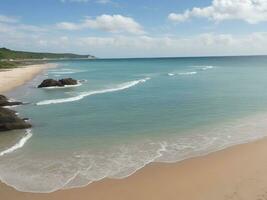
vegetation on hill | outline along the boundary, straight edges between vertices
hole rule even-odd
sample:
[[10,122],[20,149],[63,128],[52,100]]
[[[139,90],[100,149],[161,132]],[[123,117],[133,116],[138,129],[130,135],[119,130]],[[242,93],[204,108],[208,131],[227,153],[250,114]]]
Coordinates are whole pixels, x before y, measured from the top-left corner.
[[4,61],[0,61],[0,69],[3,69],[14,68],[23,63],[19,62],[16,62]]
[[80,55],[68,53],[41,53],[31,52],[19,51],[15,51],[5,48],[0,48],[0,58],[1,60],[6,59],[11,60],[9,59],[16,60],[23,60],[28,59],[26,60],[37,59],[82,59],[91,58],[95,58],[94,56],[88,55]]
[[0,69],[12,68],[16,67],[20,65],[25,65],[37,63],[42,63],[47,60],[68,59],[95,59],[95,57],[90,55],[82,55],[67,53],[41,53],[31,52],[19,51],[15,51],[5,48],[0,48]]

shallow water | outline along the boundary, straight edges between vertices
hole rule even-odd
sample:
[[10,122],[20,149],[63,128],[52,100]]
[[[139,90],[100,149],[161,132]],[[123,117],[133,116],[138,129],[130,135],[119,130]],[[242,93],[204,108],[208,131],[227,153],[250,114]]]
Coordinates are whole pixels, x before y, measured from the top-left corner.
[[[22,191],[41,192],[49,192],[64,188],[79,187],[106,177],[115,178],[125,177],[153,161],[172,162],[214,151],[235,144],[250,141],[267,135],[266,129],[267,81],[267,57],[215,57],[213,58],[176,58],[154,59],[125,59],[84,61],[69,61],[59,62],[59,67],[48,70],[28,84],[8,94],[12,97],[32,104],[14,108],[22,115],[30,118],[34,127],[29,133],[0,134],[0,177],[2,181]],[[35,88],[44,77],[55,78],[71,77],[82,81],[78,87],[39,89]]]

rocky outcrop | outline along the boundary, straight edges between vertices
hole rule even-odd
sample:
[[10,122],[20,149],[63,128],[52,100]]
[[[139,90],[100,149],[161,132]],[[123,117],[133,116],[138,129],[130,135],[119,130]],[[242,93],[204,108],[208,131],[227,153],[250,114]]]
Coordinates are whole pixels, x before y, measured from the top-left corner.
[[60,87],[65,86],[63,84],[56,80],[52,79],[45,79],[38,87],[38,88],[49,87],[57,87],[55,86]]
[[65,78],[67,79],[60,79],[59,81],[62,85],[66,86],[64,85],[77,85],[78,83],[78,81],[74,79],[70,78]]
[[51,79],[45,79],[38,87],[38,88],[51,87],[62,87],[66,85],[77,85],[78,83],[78,81],[74,79],[70,78],[68,78],[64,79],[57,80]]
[[17,129],[26,129],[31,127],[31,125],[22,119],[19,118],[16,114],[16,112],[9,109],[3,108],[0,107],[0,131],[7,131]]
[[3,95],[0,95],[0,105],[1,107],[5,106],[9,106],[20,105],[23,103],[21,102],[17,102],[13,101],[13,102],[8,100],[8,98]]
[[4,106],[16,105],[23,104],[20,102],[10,102],[4,95],[0,95],[0,104],[1,102],[0,109],[0,131],[7,131],[17,129],[26,129],[31,127],[31,124],[28,123],[26,119],[28,118],[26,118],[22,119],[18,117],[15,111],[5,108],[1,107]]

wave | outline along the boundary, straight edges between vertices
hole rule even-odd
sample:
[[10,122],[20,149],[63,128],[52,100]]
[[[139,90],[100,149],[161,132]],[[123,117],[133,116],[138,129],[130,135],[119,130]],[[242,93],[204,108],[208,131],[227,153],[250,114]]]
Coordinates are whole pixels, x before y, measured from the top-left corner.
[[0,156],[4,156],[5,155],[13,152],[17,150],[18,149],[22,148],[26,143],[32,136],[31,130],[29,128],[27,131],[26,129],[26,132],[25,136],[20,139],[21,140],[16,143],[16,144],[9,148],[1,152],[0,151]]
[[198,73],[198,71],[204,70],[202,71],[204,71],[215,68],[214,66],[193,66],[194,68],[198,68],[197,71],[182,72],[178,73],[172,73],[174,72],[168,73],[168,76],[184,75],[194,75]]
[[48,73],[58,75],[73,74],[77,73],[86,72],[86,70],[76,70],[68,69],[65,69],[61,70],[51,71]]
[[133,81],[118,85],[117,87],[106,89],[93,91],[80,93],[78,96],[71,97],[67,98],[56,99],[48,100],[41,101],[36,104],[37,105],[45,105],[54,104],[65,103],[69,102],[78,101],[88,96],[99,94],[114,92],[127,89],[132,87],[140,83],[143,83],[150,79],[149,77],[147,78]]
[[193,72],[187,72],[173,73],[168,73],[168,76],[172,76],[181,75],[194,75],[198,73],[195,71],[191,71]]
[[212,69],[215,67],[213,66],[205,66],[201,68],[203,69],[201,70],[205,70]]
[[[98,151],[87,150],[75,151],[72,155],[67,152],[67,156],[59,157],[52,155],[53,159],[40,156],[33,161],[25,156],[20,156],[20,159],[10,165],[10,163],[2,164],[5,170],[0,170],[1,181],[13,187],[19,191],[25,192],[44,193],[50,193],[58,190],[82,187],[105,178],[120,179],[128,177],[148,164],[153,162],[172,163],[198,156],[202,156],[212,152],[220,150],[230,146],[256,140],[265,136],[266,131],[266,115],[256,117],[250,117],[243,119],[231,121],[213,126],[212,125],[207,128],[201,129],[197,128],[191,132],[185,132],[186,134],[179,135],[172,137],[167,137],[163,134],[161,138],[155,139],[143,139],[130,144],[124,144],[109,148]],[[44,168],[40,174],[40,166]]]
[[195,71],[191,71],[193,72],[182,72],[178,74],[180,75],[193,75],[198,73]]
[[69,71],[63,72],[65,71],[59,72],[61,71],[57,72],[49,72],[52,74],[58,74],[56,75],[60,74],[58,75],[70,74],[79,73],[75,71]]
[[20,105],[12,105],[10,106],[3,106],[3,108],[14,108]]

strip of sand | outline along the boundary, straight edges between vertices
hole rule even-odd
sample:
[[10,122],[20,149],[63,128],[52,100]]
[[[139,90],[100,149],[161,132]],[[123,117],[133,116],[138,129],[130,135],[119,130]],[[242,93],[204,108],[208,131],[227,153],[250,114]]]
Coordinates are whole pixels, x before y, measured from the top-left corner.
[[50,67],[54,67],[56,65],[51,63],[45,63],[47,64],[43,64],[31,65],[17,68],[5,70],[0,71],[0,93],[3,93],[11,90],[29,81],[34,77],[44,70]]
[[59,191],[48,194],[36,194],[19,192],[14,189],[3,184],[0,187],[0,199],[33,200],[86,200],[90,199],[95,200],[262,200],[267,199],[267,139],[264,139],[246,144],[239,145],[204,156],[187,160],[172,164],[153,163],[145,167],[129,177],[121,180],[107,179],[91,184],[86,187]]

